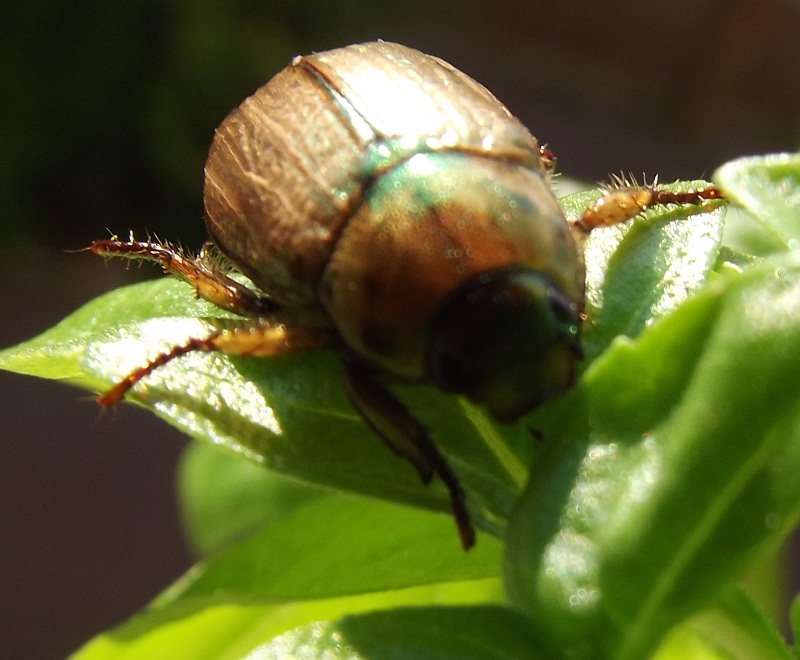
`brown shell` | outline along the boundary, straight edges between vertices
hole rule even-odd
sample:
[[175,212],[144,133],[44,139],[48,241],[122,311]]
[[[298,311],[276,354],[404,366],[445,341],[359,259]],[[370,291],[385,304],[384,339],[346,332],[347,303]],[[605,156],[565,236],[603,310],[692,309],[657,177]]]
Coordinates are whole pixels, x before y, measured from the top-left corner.
[[364,187],[386,169],[421,151],[453,150],[478,153],[540,169],[538,142],[489,91],[445,62],[395,43],[373,42],[298,58],[234,110],[216,131],[207,162],[204,195],[207,227],[214,241],[240,269],[281,304],[295,306],[318,306],[316,286],[341,229],[360,206]]

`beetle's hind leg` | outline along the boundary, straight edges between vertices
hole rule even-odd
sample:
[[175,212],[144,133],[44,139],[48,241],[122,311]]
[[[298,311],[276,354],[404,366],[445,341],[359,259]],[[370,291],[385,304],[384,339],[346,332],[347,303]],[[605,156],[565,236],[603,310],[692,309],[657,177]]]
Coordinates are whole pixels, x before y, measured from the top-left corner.
[[221,259],[212,252],[210,246],[205,246],[197,257],[188,256],[182,249],[170,243],[157,240],[136,241],[132,235],[126,240],[119,240],[116,236],[95,241],[87,248],[97,255],[149,261],[159,264],[166,273],[182,279],[192,285],[200,297],[223,309],[245,316],[262,316],[274,313],[278,306],[270,299],[252,290],[228,276],[219,266]]
[[710,186],[682,192],[674,192],[658,186],[656,180],[651,184],[644,183],[640,186],[633,177],[614,176],[611,184],[606,186],[602,196],[586,209],[581,219],[573,223],[572,227],[579,236],[586,236],[595,228],[624,223],[650,207],[673,204],[680,205],[700,205],[711,200],[723,199],[722,191],[714,186]]
[[133,386],[159,367],[180,356],[193,351],[216,352],[245,357],[272,357],[300,352],[329,346],[336,342],[336,337],[330,330],[318,327],[289,327],[285,324],[258,319],[242,322],[236,326],[219,329],[202,338],[190,338],[185,343],[177,345],[153,358],[146,364],[133,371],[97,399],[100,405],[108,407],[118,403]]
[[354,405],[364,419],[395,453],[411,462],[419,473],[424,483],[429,483],[434,473],[441,478],[449,492],[452,510],[462,546],[466,551],[474,545],[475,535],[466,506],[464,493],[456,476],[422,424],[416,420],[407,408],[366,370],[351,360],[345,360],[345,369],[349,395]]

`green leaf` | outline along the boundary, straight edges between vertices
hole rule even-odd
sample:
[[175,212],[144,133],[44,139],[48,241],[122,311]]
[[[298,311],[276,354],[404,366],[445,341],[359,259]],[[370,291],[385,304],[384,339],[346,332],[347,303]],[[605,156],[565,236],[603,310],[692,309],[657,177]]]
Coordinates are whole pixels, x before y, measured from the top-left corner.
[[[286,514],[279,525],[270,525],[197,565],[153,603],[145,613],[89,642],[76,656],[83,660],[93,658],[241,658],[288,631],[317,622],[335,621],[344,615],[405,605],[496,603],[503,598],[499,577],[501,543],[486,536],[470,554],[461,551],[447,517],[400,506],[343,495],[314,499]],[[288,642],[279,639],[271,644],[273,650]]]
[[359,497],[339,494],[308,501],[283,517],[279,524],[268,525],[199,564],[159,600],[162,605],[180,599],[216,597],[231,601],[254,600],[268,602],[328,598],[438,583],[499,577],[502,545],[490,536],[482,536],[473,552],[463,553],[447,516]]
[[800,515],[800,341],[800,255],[791,254],[784,261],[755,264],[743,274],[719,278],[674,313],[649,329],[635,341],[618,341],[590,367],[577,390],[542,413],[539,426],[551,442],[536,466],[509,533],[506,563],[509,588],[513,598],[578,657],[593,657],[599,640],[607,656],[623,659],[646,657],[669,628],[713,599],[727,583],[739,575],[755,554],[782,539]]
[[797,247],[800,236],[800,154],[783,153],[764,156],[742,158],[725,164],[716,171],[713,178],[724,191],[727,197],[736,202],[763,222],[780,242],[784,248]]
[[[430,586],[334,599],[301,601],[286,604],[232,603],[216,598],[180,601],[164,608],[147,610],[114,629],[94,638],[72,656],[76,660],[170,660],[176,658],[191,658],[195,660],[231,660],[248,657],[286,658],[291,656],[286,645],[264,646],[288,631],[317,622],[334,621],[344,615],[412,605],[483,603],[497,598],[498,588],[496,581],[477,581]],[[317,657],[310,653],[304,656],[297,653],[294,657]],[[354,656],[328,654],[332,658]],[[271,655],[263,652],[263,648],[270,648]],[[294,640],[283,638],[287,645]]]
[[219,551],[264,526],[278,524],[298,507],[311,500],[331,494],[288,479],[276,472],[266,470],[231,453],[205,443],[191,443],[184,451],[178,472],[178,489],[184,524],[188,537],[198,555],[207,556]]
[[[785,642],[760,608],[742,587],[734,586],[724,593],[722,598],[711,608],[705,610],[688,621],[685,627],[689,629],[710,648],[723,655],[722,657],[738,660],[790,660],[793,656]],[[656,656],[656,660],[666,660],[669,656],[663,654]]]
[[482,660],[533,660],[540,659],[555,660],[563,656],[534,632],[530,622],[508,608],[497,606],[477,607],[432,607],[404,608],[347,616],[337,623],[313,624],[288,632],[261,648],[255,657],[260,658],[295,657],[319,657],[368,659],[391,658]]

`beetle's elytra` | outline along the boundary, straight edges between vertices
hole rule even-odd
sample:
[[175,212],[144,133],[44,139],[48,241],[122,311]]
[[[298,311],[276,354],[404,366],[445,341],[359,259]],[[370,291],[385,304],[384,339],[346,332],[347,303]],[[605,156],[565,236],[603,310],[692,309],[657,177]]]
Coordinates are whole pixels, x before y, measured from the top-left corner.
[[428,433],[386,387],[387,381],[430,382],[446,391],[468,396],[499,419],[513,419],[571,386],[579,351],[584,292],[581,240],[593,227],[625,221],[653,203],[697,203],[720,195],[714,187],[678,196],[655,188],[618,185],[586,212],[581,223],[567,224],[547,181],[554,158],[509,111],[482,86],[441,60],[397,44],[374,42],[298,58],[240,105],[217,128],[205,169],[204,197],[207,227],[214,244],[260,289],[251,291],[218,270],[204,252],[192,259],[167,244],[112,239],[95,241],[91,249],[99,254],[151,260],[190,282],[202,298],[244,317],[241,324],[177,346],[128,375],[98,400],[111,406],[153,369],[193,349],[263,357],[335,345],[341,350],[350,397],[366,421],[396,451],[409,459],[427,482],[435,473],[447,484],[463,547],[471,547],[475,538],[459,482]]

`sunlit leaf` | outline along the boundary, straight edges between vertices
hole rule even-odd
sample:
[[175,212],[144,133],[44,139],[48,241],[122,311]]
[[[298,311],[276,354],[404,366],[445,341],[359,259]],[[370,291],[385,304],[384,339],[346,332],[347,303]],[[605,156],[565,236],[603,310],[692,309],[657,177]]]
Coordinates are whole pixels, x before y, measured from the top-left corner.
[[[800,514],[800,350],[800,258],[754,266],[742,275],[720,279],[634,341],[618,341],[585,375],[580,387],[550,411],[551,451],[536,464],[509,540],[510,587],[516,599],[536,620],[547,620],[558,637],[582,653],[589,640],[604,639],[605,653],[619,659],[644,657],[667,629],[702,606],[742,572],[757,551],[782,539]],[[559,411],[572,421],[559,425]]]
[[726,195],[762,221],[782,243],[785,248],[792,247],[797,248],[800,237],[800,153],[782,153],[773,155],[742,158],[725,164],[715,172],[714,179],[725,191]]

